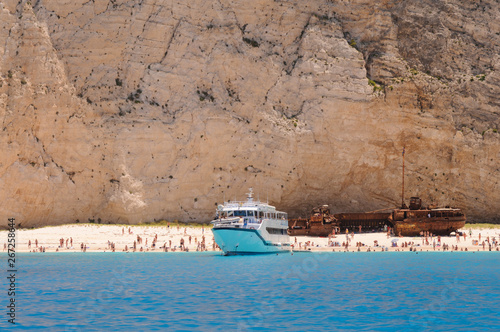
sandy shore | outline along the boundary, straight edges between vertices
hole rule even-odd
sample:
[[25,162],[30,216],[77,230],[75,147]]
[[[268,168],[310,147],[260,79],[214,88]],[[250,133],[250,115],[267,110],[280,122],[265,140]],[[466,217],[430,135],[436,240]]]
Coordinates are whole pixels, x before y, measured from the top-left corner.
[[[304,249],[305,242],[310,241],[308,248],[314,251],[360,251],[364,252],[369,251],[410,251],[410,249],[416,251],[448,251],[489,251],[491,246],[491,251],[495,251],[500,250],[500,225],[498,228],[484,229],[463,229],[458,232],[465,233],[465,239],[463,235],[458,237],[455,235],[451,236],[413,237],[403,237],[389,236],[385,233],[357,233],[352,236],[352,232],[348,237],[344,234],[338,235],[334,238],[291,237],[291,241],[296,249]],[[349,238],[349,244],[346,250],[345,244]],[[331,245],[333,241],[334,246]]]
[[[80,252],[83,244],[86,252],[111,252],[113,243],[116,252],[123,251],[132,251],[136,241],[136,251],[159,252],[164,252],[164,245],[171,251],[179,251],[182,239],[185,246],[191,252],[201,250],[200,246],[204,237],[206,250],[214,251],[214,241],[211,229],[204,227],[172,226],[133,226],[111,225],[94,225],[90,224],[82,225],[71,224],[61,226],[47,227],[36,229],[21,229],[16,231],[16,252],[23,252]],[[349,235],[349,247],[345,249],[346,234],[338,235],[334,238],[298,237],[291,237],[295,250],[304,250],[307,242],[307,250],[316,251],[407,251],[411,249],[419,251],[441,251],[448,246],[448,251],[454,250],[463,251],[489,251],[491,243],[491,251],[500,250],[497,243],[500,239],[500,227],[487,229],[467,229],[461,230],[467,237],[446,236],[439,239],[435,236],[427,238],[428,243],[422,237],[398,237],[388,236],[384,233],[364,233]],[[0,243],[2,250],[6,251],[8,231],[0,231]],[[154,248],[152,242],[157,239]],[[63,239],[63,246],[59,245]],[[141,238],[140,244],[137,237]]]
[[[213,251],[213,235],[209,228],[196,227],[158,226],[134,226],[112,225],[96,225],[88,224],[82,225],[70,224],[72,225],[55,226],[33,229],[20,229],[16,231],[16,252],[39,252],[42,247],[47,252],[80,252],[83,245],[86,252],[111,252],[113,243],[116,252],[121,251],[133,251],[135,241],[137,251],[163,252],[165,244],[169,250],[179,251],[181,239],[184,239],[184,245],[190,251],[195,251],[205,238],[205,248]],[[1,246],[3,250],[8,237],[8,231],[0,231],[0,239]],[[153,242],[156,237],[156,242],[153,247]],[[59,245],[63,239],[63,246]]]

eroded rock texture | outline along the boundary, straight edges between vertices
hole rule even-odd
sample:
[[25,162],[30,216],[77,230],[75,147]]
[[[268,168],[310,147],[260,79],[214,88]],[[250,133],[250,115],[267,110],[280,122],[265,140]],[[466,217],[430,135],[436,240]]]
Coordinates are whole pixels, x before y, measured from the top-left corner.
[[500,10],[497,0],[474,1],[444,0],[371,1],[365,0],[327,1],[250,1],[102,0],[26,1],[3,0],[0,4],[0,115],[1,123],[0,196],[0,225],[13,216],[25,227],[74,222],[132,223],[162,219],[188,221],[209,221],[216,205],[224,199],[243,199],[248,187],[253,187],[260,197],[293,215],[306,214],[313,205],[330,204],[335,212],[365,211],[397,206],[400,201],[402,150],[406,145],[406,196],[419,195],[428,204],[462,206],[472,221],[500,222],[500,117]]

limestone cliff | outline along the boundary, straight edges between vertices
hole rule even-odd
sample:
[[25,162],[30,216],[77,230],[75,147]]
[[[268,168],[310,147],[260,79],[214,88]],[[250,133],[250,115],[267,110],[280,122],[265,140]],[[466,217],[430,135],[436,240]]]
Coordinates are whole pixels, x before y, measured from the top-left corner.
[[463,207],[471,220],[500,222],[500,117],[500,9],[497,0],[466,2],[455,0],[387,0],[249,1],[229,0],[209,1],[119,0],[5,1],[0,2],[0,118],[2,122],[0,141],[0,226],[13,216],[24,227],[75,222],[132,223],[162,219],[188,221],[209,221],[216,205],[226,199],[242,199],[249,186],[290,215],[306,214],[313,205],[329,203],[335,212],[364,211],[396,206],[400,203],[401,151],[406,145],[406,196],[418,195],[427,203]]

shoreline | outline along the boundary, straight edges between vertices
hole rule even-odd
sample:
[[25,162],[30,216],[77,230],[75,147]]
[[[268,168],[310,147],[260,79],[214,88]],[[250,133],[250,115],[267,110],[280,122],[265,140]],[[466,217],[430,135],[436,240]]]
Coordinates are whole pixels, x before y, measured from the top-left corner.
[[[166,245],[168,252],[179,252],[182,241],[189,252],[198,252],[203,251],[222,252],[215,247],[213,235],[210,227],[181,225],[168,226],[160,225],[121,225],[70,224],[66,225],[45,227],[34,229],[17,229],[15,235],[16,244],[15,248],[17,253],[30,252],[113,252],[113,246],[115,252],[133,252],[134,240],[136,245],[136,252],[165,252]],[[344,247],[348,237],[344,234],[340,234],[330,239],[326,238],[299,236],[290,236],[290,240],[294,247],[293,252],[378,252],[385,251],[389,252],[476,251],[491,251],[500,251],[500,224],[498,227],[478,228],[465,228],[460,230],[465,236],[426,237],[404,237],[388,236],[384,232],[372,233],[361,233],[349,234],[349,247]],[[0,233],[0,247],[2,251],[7,252],[8,231],[3,229]]]

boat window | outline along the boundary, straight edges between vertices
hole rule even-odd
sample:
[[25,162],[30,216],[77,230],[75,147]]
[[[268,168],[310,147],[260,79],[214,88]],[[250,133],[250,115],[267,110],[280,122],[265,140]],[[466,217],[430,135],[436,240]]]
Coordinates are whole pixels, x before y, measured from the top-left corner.
[[286,233],[286,229],[274,228],[270,227],[266,227],[266,231],[267,230],[269,234],[274,234],[285,235]]
[[238,216],[245,217],[246,215],[246,211],[234,211],[234,216]]
[[254,211],[247,211],[247,216],[254,216]]
[[228,211],[227,213],[227,217],[232,217],[234,215],[234,211]]

